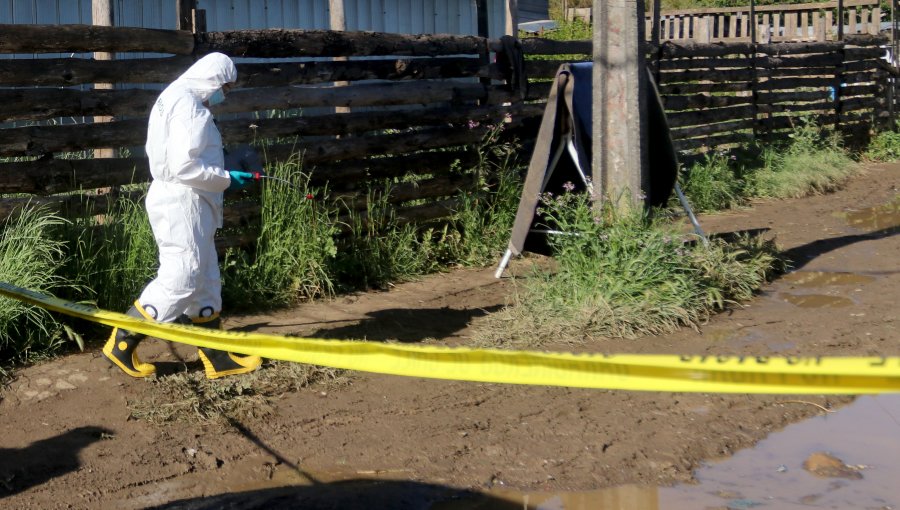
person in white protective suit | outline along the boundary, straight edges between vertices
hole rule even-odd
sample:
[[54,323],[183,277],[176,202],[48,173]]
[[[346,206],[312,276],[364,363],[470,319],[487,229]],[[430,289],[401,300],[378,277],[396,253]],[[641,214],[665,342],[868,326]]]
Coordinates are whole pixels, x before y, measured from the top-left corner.
[[[241,189],[253,179],[251,173],[225,170],[222,139],[208,107],[221,102],[237,77],[235,65],[229,57],[219,52],[202,57],[162,92],[150,112],[146,150],[153,179],[146,200],[147,213],[159,251],[159,268],[156,278],[147,285],[127,314],[161,322],[177,322],[219,328],[221,304],[221,282],[213,234],[222,227],[223,191]],[[156,372],[154,365],[140,361],[135,350],[146,335],[115,328],[102,351],[110,361],[132,377],[148,377]],[[214,378],[253,371],[262,364],[258,356],[243,356],[201,347],[198,352],[208,378]]]

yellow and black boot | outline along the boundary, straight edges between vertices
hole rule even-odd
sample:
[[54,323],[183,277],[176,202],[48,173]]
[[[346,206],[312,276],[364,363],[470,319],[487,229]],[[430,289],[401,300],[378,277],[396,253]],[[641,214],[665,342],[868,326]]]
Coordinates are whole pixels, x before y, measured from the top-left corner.
[[[146,335],[117,328],[114,328],[109,339],[101,351],[111,363],[117,366],[128,375],[137,378],[152,376],[156,371],[156,367],[152,364],[140,361],[136,352],[136,348]],[[137,301],[125,314],[133,317],[154,320]]]
[[[258,356],[246,356],[238,355],[224,351],[201,347],[198,353],[200,359],[204,366],[205,373],[208,379],[214,379],[232,375],[247,373],[256,370],[262,363],[262,359]],[[193,322],[195,326],[213,329],[219,329],[221,322],[218,312],[210,315],[194,318]]]

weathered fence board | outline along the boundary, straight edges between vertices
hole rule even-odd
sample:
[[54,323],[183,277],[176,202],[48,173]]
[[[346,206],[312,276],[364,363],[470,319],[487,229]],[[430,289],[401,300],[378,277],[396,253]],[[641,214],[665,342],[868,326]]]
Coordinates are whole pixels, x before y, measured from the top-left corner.
[[[477,57],[414,58],[340,61],[283,61],[275,63],[237,63],[238,87],[263,87],[328,83],[336,81],[436,79],[462,77],[487,77],[490,69],[480,64]],[[0,85],[23,85],[23,76],[27,76],[29,86],[67,86],[101,82],[112,83],[167,83],[173,81],[195,61],[194,57],[176,56],[171,57],[119,60],[97,60],[84,58],[24,59],[0,60]]]
[[143,28],[84,25],[11,25],[0,25],[0,53],[64,53],[87,52],[150,52],[189,55],[195,51],[195,39],[192,33],[184,31],[149,29]]
[[440,56],[464,54],[479,54],[488,52],[486,39],[480,37],[444,34],[431,34],[411,35],[371,32],[314,30],[267,29],[263,30],[245,30],[225,32],[212,32],[200,34],[196,49],[198,53],[220,52],[237,57],[248,56],[256,58],[276,58],[305,56],[312,57],[349,57],[391,55],[418,56]]
[[672,111],[692,109],[701,109],[752,104],[754,100],[752,96],[715,96],[700,94],[683,96],[665,96],[663,100],[666,110]]

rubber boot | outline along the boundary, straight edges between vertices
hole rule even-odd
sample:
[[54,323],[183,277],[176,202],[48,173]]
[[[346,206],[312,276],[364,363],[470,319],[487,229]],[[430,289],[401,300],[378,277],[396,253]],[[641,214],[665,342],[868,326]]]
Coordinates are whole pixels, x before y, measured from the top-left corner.
[[[109,339],[101,351],[111,363],[117,366],[130,377],[143,378],[155,374],[156,368],[153,364],[141,362],[135,352],[138,345],[147,335],[117,328],[113,328]],[[137,302],[125,314],[134,317],[155,320],[144,311],[142,306]]]
[[[223,351],[202,347],[198,350],[198,355],[204,366],[205,373],[208,379],[215,379],[227,376],[252,372],[262,365],[262,359],[258,356],[243,356]],[[219,330],[221,321],[217,313],[207,317],[199,317],[192,319],[195,326]]]

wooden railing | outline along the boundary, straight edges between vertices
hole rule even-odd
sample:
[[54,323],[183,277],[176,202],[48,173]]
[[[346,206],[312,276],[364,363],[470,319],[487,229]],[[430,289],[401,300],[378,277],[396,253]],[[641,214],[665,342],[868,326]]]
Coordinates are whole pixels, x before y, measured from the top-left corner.
[[[704,43],[717,42],[750,42],[753,35],[758,43],[777,42],[830,41],[839,39],[840,35],[875,34],[879,32],[882,13],[877,0],[844,0],[840,14],[837,1],[803,4],[756,6],[751,16],[750,5],[741,7],[673,10],[661,11],[657,29],[660,41],[688,41]],[[568,9],[567,19],[579,18],[589,22],[591,16],[591,8]],[[654,32],[653,13],[648,13],[645,18],[647,38],[651,39]],[[838,20],[843,17],[843,24]],[[751,19],[755,17],[755,25]]]

